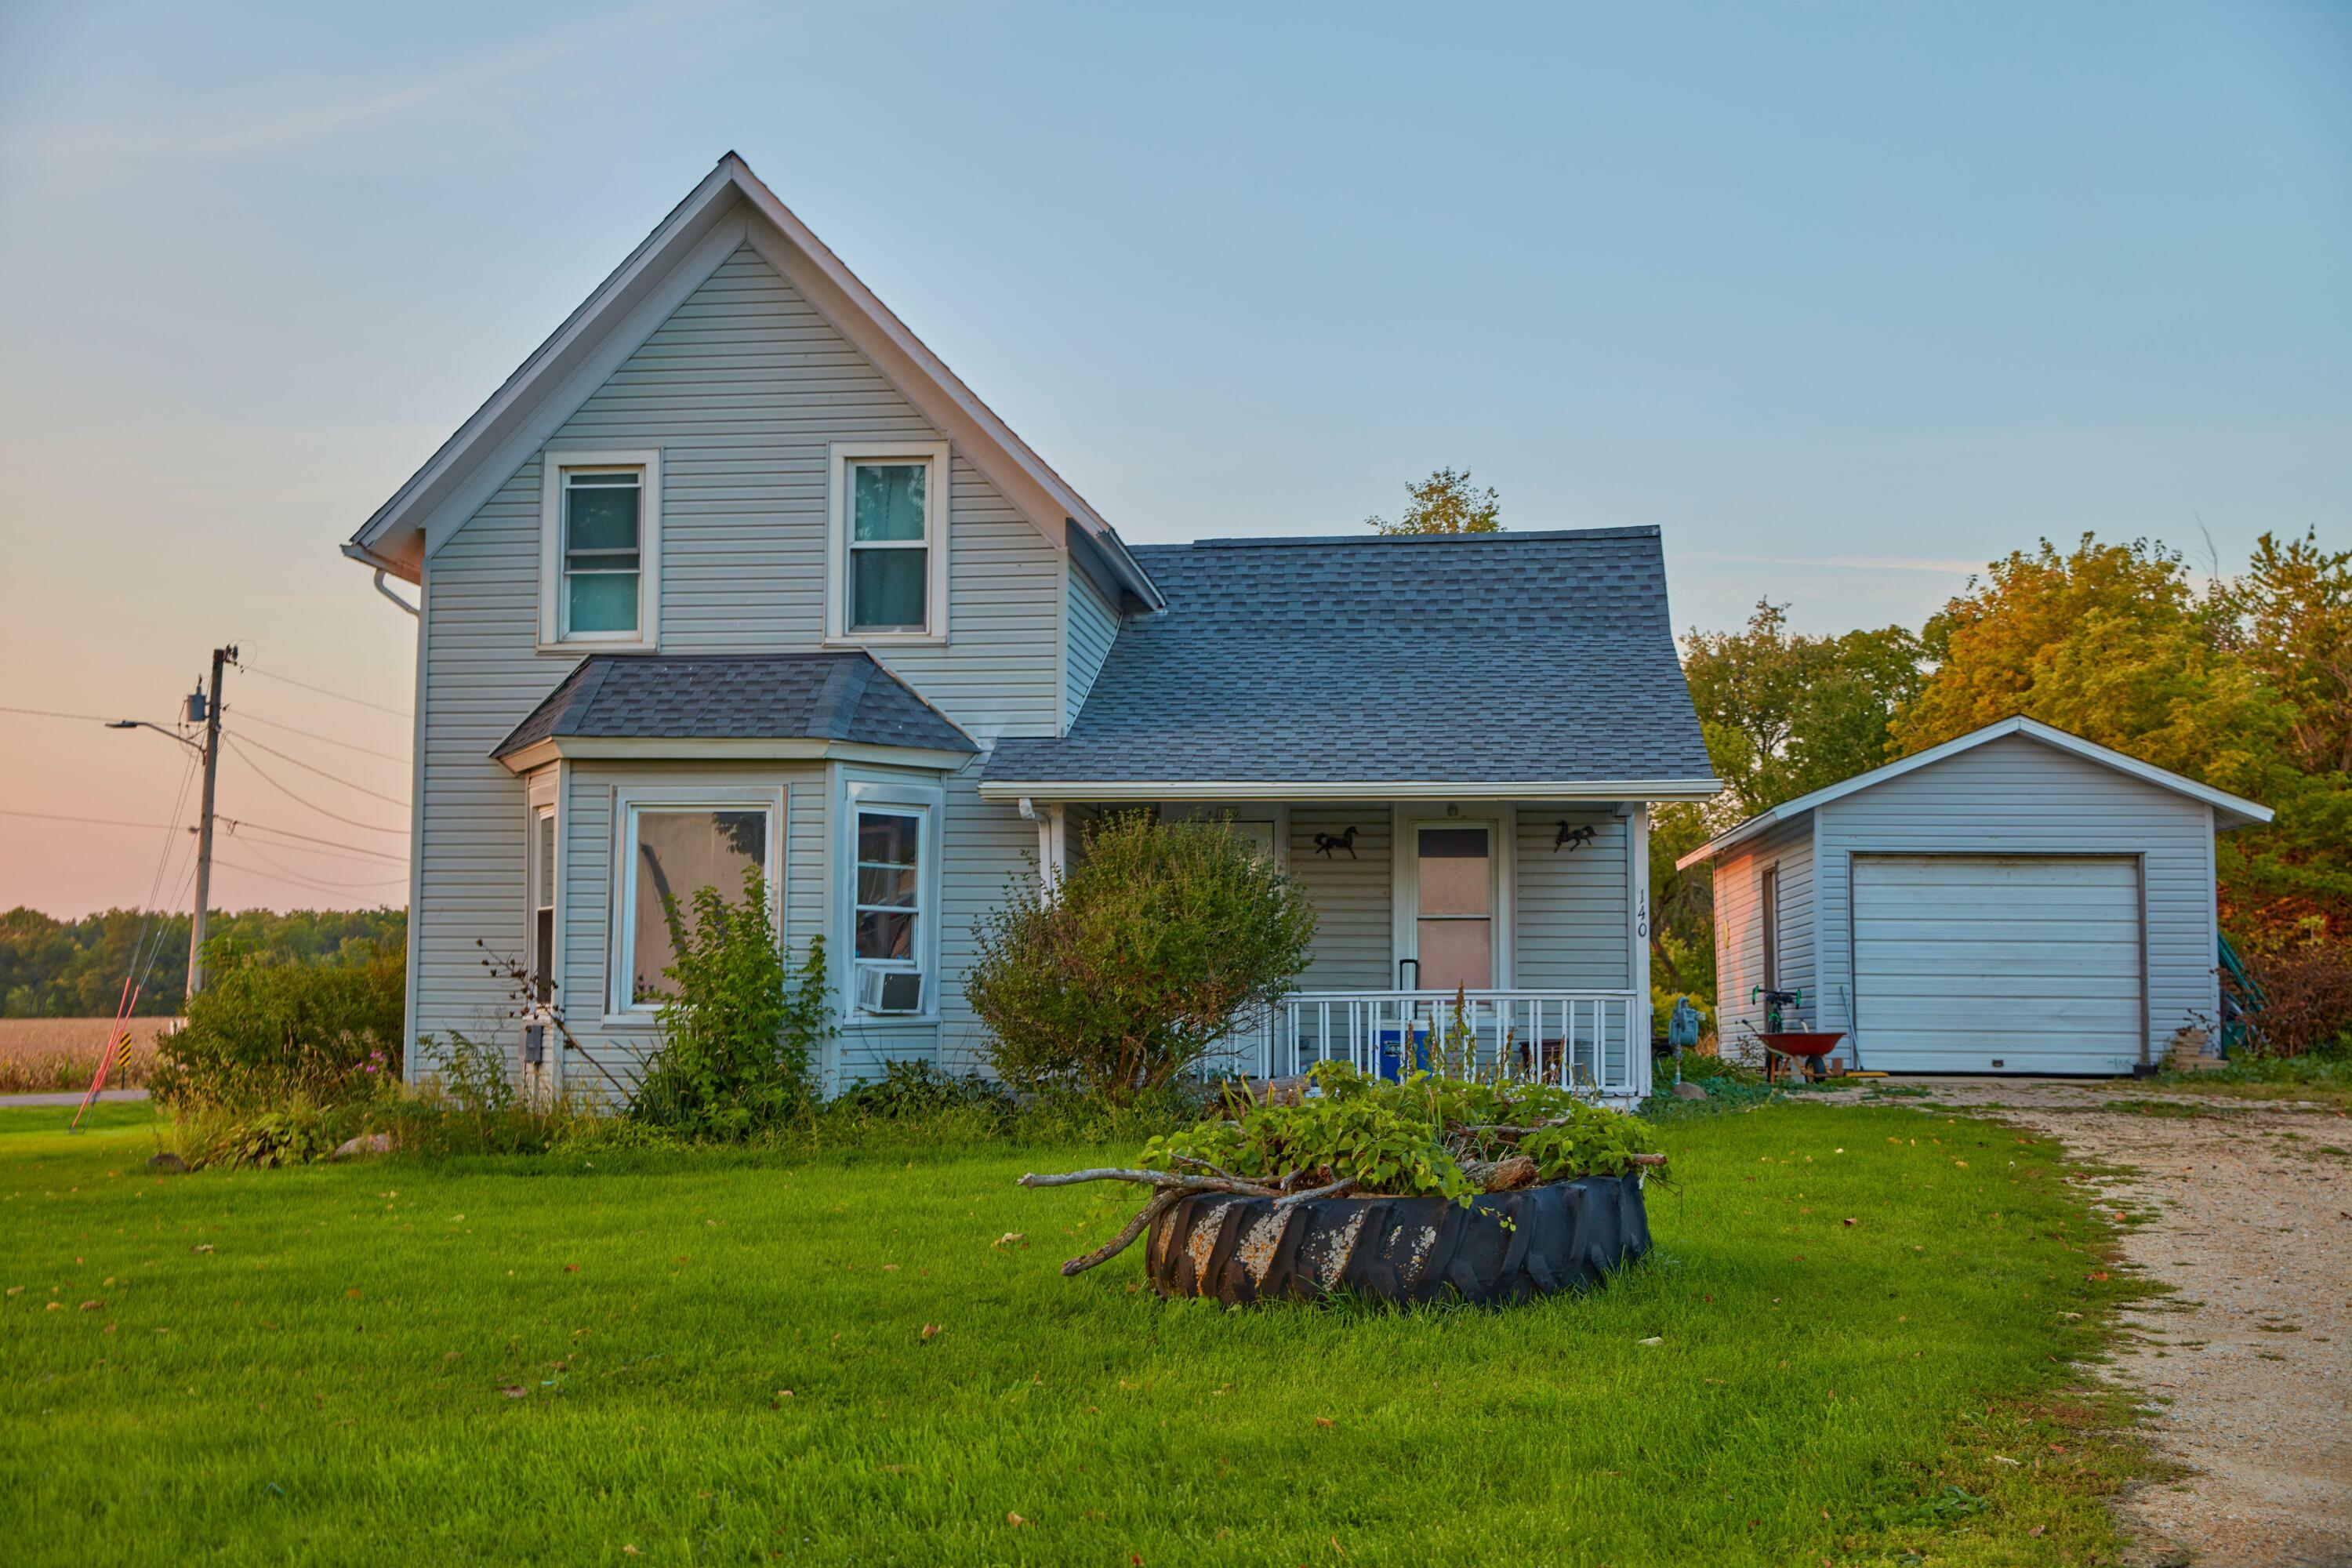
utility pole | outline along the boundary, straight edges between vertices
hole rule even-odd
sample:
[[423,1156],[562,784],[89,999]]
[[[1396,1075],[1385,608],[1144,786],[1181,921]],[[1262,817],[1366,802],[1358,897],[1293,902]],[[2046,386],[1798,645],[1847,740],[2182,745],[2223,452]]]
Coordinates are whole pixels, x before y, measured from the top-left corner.
[[238,656],[234,645],[212,651],[210,684],[190,700],[189,721],[202,720],[206,727],[202,751],[203,771],[201,806],[186,994],[191,997],[203,988],[205,978],[203,956],[206,936],[209,883],[213,855],[216,776],[223,710],[221,696],[225,668]]

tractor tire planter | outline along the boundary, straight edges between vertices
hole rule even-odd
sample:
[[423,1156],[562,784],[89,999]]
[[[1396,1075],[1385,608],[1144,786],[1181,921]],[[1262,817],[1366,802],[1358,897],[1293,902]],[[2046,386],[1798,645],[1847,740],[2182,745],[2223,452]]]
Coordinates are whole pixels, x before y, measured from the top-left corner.
[[1600,1285],[1609,1271],[1640,1258],[1650,1247],[1641,1171],[1616,1176],[1591,1176],[1475,1197],[1466,1207],[1438,1197],[1337,1197],[1307,1199],[1277,1210],[1272,1198],[1195,1192],[1178,1198],[1152,1222],[1146,1244],[1146,1277],[1161,1297],[1205,1296],[1229,1305],[1349,1294],[1393,1303],[1498,1303]]

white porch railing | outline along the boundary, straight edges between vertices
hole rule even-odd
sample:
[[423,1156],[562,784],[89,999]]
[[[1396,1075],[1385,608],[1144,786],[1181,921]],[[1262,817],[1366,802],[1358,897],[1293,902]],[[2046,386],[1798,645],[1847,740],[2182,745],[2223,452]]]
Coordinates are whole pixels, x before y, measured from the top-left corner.
[[1276,1006],[1265,1028],[1236,1038],[1207,1066],[1212,1069],[1272,1078],[1301,1075],[1319,1060],[1344,1059],[1368,1074],[1392,1077],[1428,1065],[1450,1045],[1457,1070],[1467,1053],[1479,1071],[1551,1083],[1609,1099],[1641,1098],[1650,1092],[1649,1044],[1633,993],[1514,989],[1475,991],[1305,991],[1293,993]]

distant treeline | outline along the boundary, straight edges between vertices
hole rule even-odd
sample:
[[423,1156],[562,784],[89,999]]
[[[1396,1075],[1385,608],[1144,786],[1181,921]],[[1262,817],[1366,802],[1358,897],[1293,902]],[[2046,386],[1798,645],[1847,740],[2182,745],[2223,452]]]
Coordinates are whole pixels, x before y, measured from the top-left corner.
[[[22,906],[0,915],[0,1017],[112,1017],[136,952],[154,954],[136,1010],[141,1016],[165,1016],[178,1012],[185,987],[191,916],[115,909],[78,921],[62,921]],[[404,948],[407,917],[405,910],[380,909],[371,910],[214,911],[207,935],[227,937],[244,950],[305,961],[348,962],[380,947]]]

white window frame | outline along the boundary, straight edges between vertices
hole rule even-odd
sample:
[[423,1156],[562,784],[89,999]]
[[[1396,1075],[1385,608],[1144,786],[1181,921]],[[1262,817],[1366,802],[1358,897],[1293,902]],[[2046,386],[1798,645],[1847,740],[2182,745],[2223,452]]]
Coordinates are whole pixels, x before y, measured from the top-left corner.
[[[839,868],[835,951],[840,954],[841,1009],[845,1023],[855,1027],[918,1027],[940,1022],[940,940],[941,854],[944,790],[937,786],[894,779],[846,777],[841,795],[835,863]],[[858,816],[866,810],[918,817],[918,912],[914,962],[859,960],[856,952]],[[924,976],[921,1011],[911,1014],[871,1014],[861,1011],[857,1002],[858,974],[866,967],[900,971],[914,969]]]
[[[540,599],[538,645],[541,652],[652,650],[658,647],[662,545],[662,485],[660,448],[550,448],[543,456]],[[606,632],[567,635],[563,628],[564,497],[567,472],[635,468],[642,473],[639,553],[639,625],[634,632]]]
[[[692,811],[733,812],[757,808],[769,814],[766,861],[762,870],[771,899],[770,915],[785,951],[789,951],[782,870],[789,789],[782,785],[677,783],[659,784],[614,786],[610,892],[606,949],[605,1025],[650,1026],[661,1003],[639,1003],[631,995],[637,883],[636,822],[645,811]],[[738,889],[720,889],[732,899]]]
[[[550,998],[529,995],[526,1005],[536,1018],[562,1001],[559,973],[562,946],[562,826],[552,778],[543,786],[535,781],[529,790],[525,861],[526,888],[525,900],[526,930],[523,948],[526,968],[536,982],[539,961],[543,958],[551,991]],[[550,911],[550,932],[546,953],[539,952],[538,914],[542,908]],[[538,899],[542,879],[548,884],[549,902],[542,905]],[[546,824],[547,838],[542,844],[541,825]]]
[[1419,830],[1424,827],[1485,827],[1489,837],[1492,954],[1488,989],[1508,989],[1515,984],[1516,812],[1508,807],[1483,807],[1453,816],[1439,815],[1399,816],[1393,827],[1391,984],[1399,984],[1398,960],[1415,959],[1415,986],[1425,988],[1418,966]]
[[[944,644],[949,638],[950,445],[943,441],[854,441],[829,444],[826,614],[826,642],[854,646]],[[914,630],[853,632],[848,627],[849,573],[854,497],[849,470],[854,463],[886,462],[926,464],[924,548],[929,551],[925,626]]]

